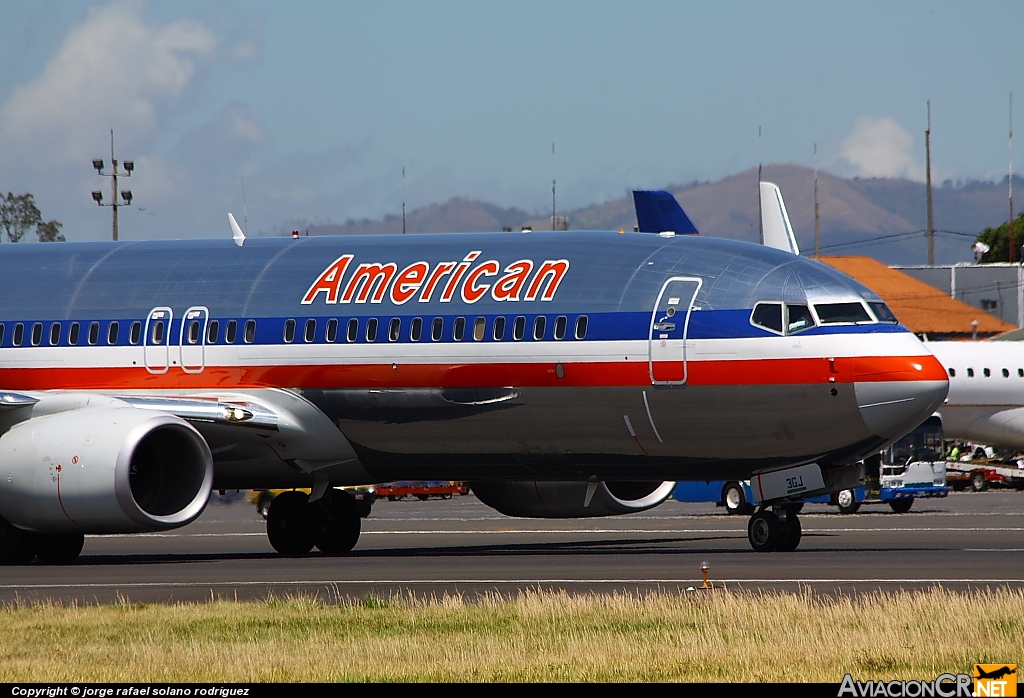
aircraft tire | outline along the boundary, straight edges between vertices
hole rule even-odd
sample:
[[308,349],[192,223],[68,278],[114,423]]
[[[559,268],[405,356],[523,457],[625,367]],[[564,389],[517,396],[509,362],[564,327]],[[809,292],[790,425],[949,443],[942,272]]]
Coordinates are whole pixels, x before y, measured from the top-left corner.
[[890,507],[894,513],[900,514],[908,512],[911,508],[913,504],[913,498],[902,498],[888,501]]
[[861,503],[856,501],[856,496],[855,491],[851,489],[839,491],[836,496],[836,502],[840,514],[854,514],[859,510]]
[[307,554],[313,547],[315,540],[315,529],[311,515],[311,508],[308,502],[308,494],[296,491],[288,491],[276,496],[269,507],[267,519],[267,532],[270,543],[279,554],[287,556],[299,556]]
[[742,486],[738,482],[729,482],[723,487],[722,498],[723,505],[727,513],[731,515],[738,514],[748,514],[752,512],[752,507],[747,503]]
[[0,516],[0,565],[24,565],[30,563],[36,555],[36,547],[38,543],[38,535],[18,528],[4,519]]
[[971,474],[971,487],[974,492],[981,492],[988,489],[988,483],[983,472],[978,471]]
[[781,552],[791,552],[796,550],[801,540],[802,534],[802,528],[795,509],[790,509],[787,513],[785,518],[782,522],[784,531],[783,535],[776,549]]
[[50,565],[61,565],[70,564],[76,560],[80,554],[84,545],[84,534],[47,534],[39,536],[37,552],[40,562]]
[[350,552],[357,542],[361,531],[361,519],[356,501],[350,494],[339,490],[332,490],[319,501],[315,503],[315,534],[314,539],[316,547],[322,552],[329,555],[340,555]]
[[748,539],[753,549],[757,552],[769,552],[777,550],[784,537],[783,525],[780,519],[773,511],[763,510],[752,515],[748,523]]

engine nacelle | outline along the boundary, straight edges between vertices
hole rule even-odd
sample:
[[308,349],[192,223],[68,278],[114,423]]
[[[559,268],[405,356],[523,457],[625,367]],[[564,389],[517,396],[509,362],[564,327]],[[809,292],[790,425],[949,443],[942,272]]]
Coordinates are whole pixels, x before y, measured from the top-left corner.
[[195,428],[176,416],[128,407],[68,411],[34,418],[18,424],[0,438],[0,515],[18,527],[44,533],[104,533],[148,531],[174,528],[187,524],[200,515],[209,499],[213,478],[213,461],[209,447]]
[[542,518],[577,518],[616,515],[644,511],[658,505],[671,495],[675,482],[609,482],[563,481],[482,481],[469,484],[475,495],[485,504],[508,516]]

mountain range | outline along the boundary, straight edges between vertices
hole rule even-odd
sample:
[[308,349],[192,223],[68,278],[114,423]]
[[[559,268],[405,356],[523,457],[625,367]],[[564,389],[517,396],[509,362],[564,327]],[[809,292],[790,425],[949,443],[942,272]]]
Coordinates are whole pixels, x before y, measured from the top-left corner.
[[[845,179],[823,172],[817,173],[822,254],[868,255],[888,264],[927,264],[927,239],[926,187],[924,183],[903,179]],[[945,182],[933,188],[936,263],[971,261],[974,238],[985,228],[1002,224],[1009,215],[1006,178],[1001,182]],[[673,193],[703,235],[758,242],[758,170],[754,168],[714,182],[698,182],[664,187]],[[484,231],[529,226],[536,230],[551,229],[551,215],[537,216],[526,211],[463,198],[415,209],[406,216],[406,230],[410,233]],[[802,252],[814,253],[813,171],[795,164],[765,165],[760,177],[780,185]],[[636,222],[631,196],[566,212],[571,229],[632,230]],[[390,215],[380,220],[347,221],[343,224],[321,224],[304,227],[310,235],[379,234],[402,232],[402,216]],[[1024,192],[1024,179],[1015,176],[1015,187]]]

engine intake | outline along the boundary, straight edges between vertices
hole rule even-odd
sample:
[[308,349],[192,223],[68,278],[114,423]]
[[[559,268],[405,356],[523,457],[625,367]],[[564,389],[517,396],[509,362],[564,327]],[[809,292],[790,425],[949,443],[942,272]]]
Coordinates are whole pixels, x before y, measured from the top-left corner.
[[482,481],[469,484],[475,495],[485,504],[508,516],[540,518],[576,518],[606,516],[640,512],[657,506],[671,495],[675,482],[615,482],[555,481]]
[[200,515],[208,502],[213,480],[213,457],[204,439],[191,425],[175,416],[129,407],[70,411],[34,418],[18,424],[0,438],[0,515],[18,527],[45,533],[112,533],[171,529],[187,524]]

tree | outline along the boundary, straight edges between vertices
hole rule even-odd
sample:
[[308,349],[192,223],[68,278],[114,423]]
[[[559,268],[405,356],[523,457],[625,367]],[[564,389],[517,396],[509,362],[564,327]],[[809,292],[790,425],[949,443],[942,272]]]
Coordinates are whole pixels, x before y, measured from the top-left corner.
[[40,242],[62,242],[67,241],[65,237],[60,231],[62,224],[55,220],[45,222],[40,222],[37,226],[37,237]]
[[6,234],[7,240],[11,242],[20,242],[29,230],[35,227],[38,240],[42,242],[62,242],[67,240],[60,231],[62,224],[55,220],[43,222],[39,208],[35,205],[33,194],[28,193],[17,195],[9,192],[4,196],[0,196],[0,242]]
[[16,196],[9,192],[4,199],[0,200],[0,226],[10,242],[19,242],[29,229],[37,226],[41,221],[41,214],[34,202],[33,196],[27,193]]
[[[978,236],[977,241],[983,243],[989,247],[989,251],[984,254],[979,261],[983,263],[1004,262],[1009,262],[1009,221],[995,228],[987,228]],[[1015,244],[1018,250],[1017,259],[1021,259],[1020,249],[1024,242],[1024,211],[1014,220],[1014,232]]]

